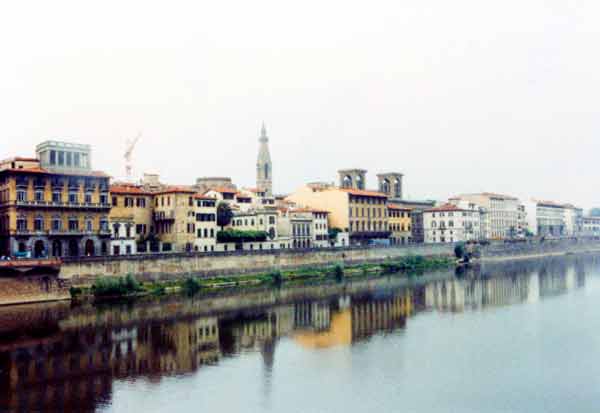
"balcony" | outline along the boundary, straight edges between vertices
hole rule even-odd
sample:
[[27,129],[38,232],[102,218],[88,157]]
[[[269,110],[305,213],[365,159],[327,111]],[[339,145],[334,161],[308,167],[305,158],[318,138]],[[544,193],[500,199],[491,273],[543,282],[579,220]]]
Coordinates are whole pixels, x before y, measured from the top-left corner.
[[155,212],[153,216],[154,220],[157,221],[174,221],[175,219],[175,211],[162,211],[158,212]]
[[17,200],[14,205],[18,207],[33,208],[46,208],[69,209],[76,209],[99,210],[103,210],[110,209],[111,205],[108,203],[73,203],[63,202],[41,201],[32,200],[30,201],[21,201]]

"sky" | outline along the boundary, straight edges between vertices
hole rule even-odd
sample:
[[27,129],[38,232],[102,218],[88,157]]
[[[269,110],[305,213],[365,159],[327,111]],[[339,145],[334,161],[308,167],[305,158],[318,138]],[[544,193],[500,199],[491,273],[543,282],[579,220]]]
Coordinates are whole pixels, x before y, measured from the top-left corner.
[[35,2],[24,0],[0,5],[0,158],[34,155],[35,144],[50,138],[93,145],[93,167],[117,177],[124,176],[125,141],[143,133],[134,153],[134,173],[157,172],[165,183],[192,184],[199,176],[231,176],[238,186],[254,186],[260,124],[264,121],[269,135],[276,193],[287,193],[309,181],[337,181],[337,169],[361,167],[368,170],[367,186],[375,188],[377,172],[403,172],[406,197],[443,200],[460,193],[486,191],[573,203],[585,208],[600,205],[598,180],[600,68],[600,3],[596,0],[502,0],[311,1],[293,2],[271,0],[202,2],[111,1],[93,2],[69,1]]

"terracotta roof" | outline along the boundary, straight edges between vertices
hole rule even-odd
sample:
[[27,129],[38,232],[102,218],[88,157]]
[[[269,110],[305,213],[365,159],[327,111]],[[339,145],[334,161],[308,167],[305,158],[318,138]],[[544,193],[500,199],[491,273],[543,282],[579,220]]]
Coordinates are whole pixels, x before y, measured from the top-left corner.
[[424,212],[442,212],[467,211],[466,209],[460,208],[455,205],[451,204],[445,204],[438,207],[436,207],[424,210]]
[[302,212],[319,213],[323,213],[328,214],[331,212],[322,209],[308,208],[293,208],[288,211],[292,213],[297,212]]
[[413,209],[414,208],[404,207],[394,204],[389,204],[387,205],[388,209],[400,210],[405,211],[412,211]]
[[35,167],[31,168],[11,168],[0,170],[0,172],[28,173],[38,174],[55,175],[60,175],[82,177],[88,177],[109,178],[109,175],[101,171],[77,172],[60,172],[50,171],[46,169],[39,167]]
[[132,185],[112,185],[110,188],[110,192],[116,194],[122,194],[143,195],[151,195],[152,193],[147,191],[142,188]]
[[24,162],[39,162],[39,159],[31,157],[11,157],[13,158],[9,158],[1,160],[0,163],[17,162],[19,161]]
[[157,195],[170,194],[179,193],[194,194],[197,192],[189,187],[179,186],[171,186],[173,187],[168,187],[157,192],[154,194]]
[[237,194],[238,192],[237,190],[225,187],[214,187],[216,188],[211,188],[206,191],[205,193],[212,191],[222,193]]
[[387,195],[383,193],[375,191],[365,190],[361,190],[349,188],[339,188],[339,190],[350,193],[351,194],[357,196],[363,196],[374,197],[387,198]]
[[205,195],[200,193],[196,193],[193,198],[195,199],[210,200],[216,200],[216,197],[212,197],[208,196]]

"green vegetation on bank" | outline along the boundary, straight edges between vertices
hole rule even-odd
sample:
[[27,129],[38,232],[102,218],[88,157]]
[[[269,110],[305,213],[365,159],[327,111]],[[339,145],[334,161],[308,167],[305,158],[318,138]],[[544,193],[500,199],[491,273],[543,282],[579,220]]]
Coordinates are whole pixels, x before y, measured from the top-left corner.
[[264,231],[243,230],[227,229],[228,230],[219,231],[217,234],[217,242],[222,243],[232,243],[255,242],[262,242],[266,241],[268,237],[268,233]]
[[174,280],[140,283],[131,275],[124,277],[105,277],[98,279],[91,288],[71,288],[72,297],[90,295],[97,298],[116,297],[147,294],[153,294],[158,295],[173,292],[182,292],[188,295],[193,295],[203,291],[210,291],[226,288],[244,288],[262,285],[277,287],[287,284],[311,282],[320,282],[331,280],[341,282],[345,279],[401,274],[411,277],[422,275],[425,271],[450,267],[455,264],[451,257],[425,257],[417,255],[395,258],[381,263],[373,263],[346,265],[339,263],[324,267],[307,267],[285,270],[274,270],[267,273],[262,273],[246,275],[209,277],[196,277],[190,276],[182,280]]

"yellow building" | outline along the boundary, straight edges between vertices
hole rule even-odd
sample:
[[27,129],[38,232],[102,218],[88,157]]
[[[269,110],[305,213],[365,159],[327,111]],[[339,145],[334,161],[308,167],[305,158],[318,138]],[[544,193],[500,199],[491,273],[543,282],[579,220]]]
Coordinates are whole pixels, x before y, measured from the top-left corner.
[[108,224],[108,215],[110,210],[109,195],[109,177],[104,173],[91,170],[89,161],[90,157],[90,148],[86,145],[69,144],[58,142],[45,142],[37,147],[38,158],[13,158],[0,162],[0,255],[24,257],[49,257],[107,255],[110,236]]
[[381,192],[350,188],[342,188],[327,184],[318,183],[305,185],[285,198],[301,207],[306,207],[320,209],[329,212],[328,228],[337,228],[349,233],[351,244],[365,244],[372,240],[385,240],[389,238],[390,234],[388,227],[387,206],[387,196]]
[[411,229],[411,209],[394,204],[388,204],[388,225],[391,232],[390,240],[392,245],[400,245],[407,244],[412,242]]
[[136,185],[128,184],[115,184],[110,187],[111,206],[112,206],[109,216],[110,225],[112,237],[110,251],[112,255],[133,254],[150,250],[148,241],[154,232],[153,219],[153,194]]
[[195,191],[189,188],[181,187],[171,187],[154,194],[154,209],[153,218],[155,231],[161,244],[160,252],[186,252],[193,251],[196,237],[196,231],[195,216],[196,216],[194,199]]

